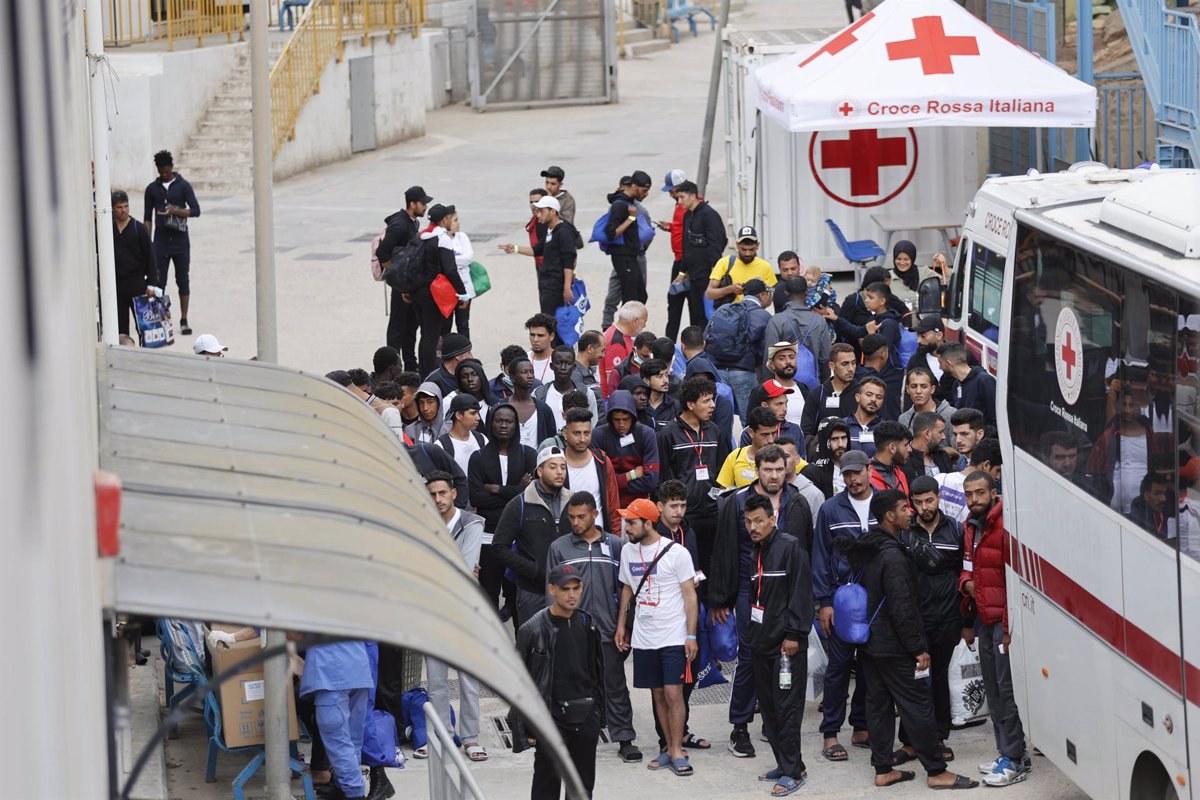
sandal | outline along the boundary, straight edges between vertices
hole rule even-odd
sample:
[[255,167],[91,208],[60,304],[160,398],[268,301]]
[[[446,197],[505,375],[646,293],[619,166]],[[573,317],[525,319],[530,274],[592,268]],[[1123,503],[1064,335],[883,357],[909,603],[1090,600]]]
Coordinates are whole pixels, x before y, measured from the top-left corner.
[[894,766],[898,766],[907,763],[916,759],[916,755],[910,754],[902,748],[893,752],[891,758],[891,764]]
[[851,740],[851,745],[858,748],[867,749],[871,749],[869,738],[859,741]]
[[658,770],[665,767],[669,767],[671,763],[671,758],[669,754],[665,752],[661,752],[657,757],[653,759],[647,764],[647,768],[651,770]]
[[781,776],[772,788],[770,793],[772,797],[781,797],[789,795],[797,791],[804,785],[805,781],[803,777],[799,780],[794,779],[788,776]]
[[429,757],[428,746],[423,746],[415,749],[414,748],[413,755],[414,758],[420,760],[426,759]]
[[464,743],[463,748],[469,760],[473,762],[482,762],[487,761],[489,757],[484,747],[475,742],[471,743]]
[[947,763],[954,761],[955,757],[954,751],[949,747],[943,745],[942,753],[942,757],[944,761],[949,762]]
[[953,784],[945,785],[939,785],[928,787],[935,790],[947,790],[970,789],[977,787],[979,782],[965,777],[959,774]]
[[769,782],[773,783],[780,780],[782,776],[782,771],[778,767],[758,776],[758,781],[763,782]]
[[681,759],[676,759],[670,763],[670,770],[677,776],[690,776],[695,772],[686,759],[680,758]]
[[836,743],[823,749],[821,754],[828,760],[834,762],[844,762],[848,760],[848,752],[840,743]]
[[896,770],[901,777],[897,779],[881,785],[877,784],[875,785],[880,788],[889,787],[901,783],[911,781],[915,779],[915,772],[902,770]]
[[689,749],[699,749],[706,750],[711,748],[711,744],[708,740],[689,733],[682,743],[682,747]]

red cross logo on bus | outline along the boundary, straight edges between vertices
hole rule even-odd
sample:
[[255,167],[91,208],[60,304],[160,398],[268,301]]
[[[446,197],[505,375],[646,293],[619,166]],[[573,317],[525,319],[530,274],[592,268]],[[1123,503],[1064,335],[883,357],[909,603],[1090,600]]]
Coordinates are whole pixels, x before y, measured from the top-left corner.
[[886,43],[889,61],[896,61],[916,58],[920,60],[923,74],[927,75],[944,74],[954,74],[952,56],[979,56],[978,40],[972,36],[946,36],[941,18],[934,16],[913,18],[914,39]]
[[[876,129],[863,129],[844,132],[821,132],[813,134],[810,144],[809,160],[813,176],[822,190],[840,203],[853,207],[869,207],[886,203],[905,189],[915,174],[917,159],[917,143],[915,131],[909,127],[905,133],[890,131],[883,133]],[[854,106],[847,101],[843,105],[854,111]]]
[[1073,335],[1072,331],[1068,329],[1065,334],[1065,340],[1061,348],[1061,358],[1065,365],[1066,378],[1071,381],[1074,377],[1074,370],[1076,366],[1076,354],[1073,348]]
[[1083,382],[1083,339],[1080,324],[1074,311],[1068,307],[1062,307],[1055,324],[1054,343],[1055,370],[1059,390],[1065,403],[1072,406],[1079,400]]

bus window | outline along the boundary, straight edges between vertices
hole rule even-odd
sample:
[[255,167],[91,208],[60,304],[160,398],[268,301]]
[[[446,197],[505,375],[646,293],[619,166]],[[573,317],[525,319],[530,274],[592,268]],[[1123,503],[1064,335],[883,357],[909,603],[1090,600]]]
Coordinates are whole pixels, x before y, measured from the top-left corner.
[[1200,400],[1200,378],[1197,374],[1200,348],[1200,300],[1184,297],[1179,300],[1178,339],[1174,356],[1174,380],[1175,412],[1178,419],[1179,453],[1179,500],[1178,545],[1181,552],[1194,559],[1200,560],[1200,455]]
[[1004,277],[1005,257],[982,245],[976,243],[971,248],[971,280],[968,323],[969,327],[983,334],[994,342],[998,342],[999,325],[1001,316],[1001,299]]
[[950,283],[946,295],[947,306],[945,315],[949,320],[961,320],[963,295],[967,260],[967,256],[971,248],[970,240],[964,236],[960,242],[958,262],[950,277]]

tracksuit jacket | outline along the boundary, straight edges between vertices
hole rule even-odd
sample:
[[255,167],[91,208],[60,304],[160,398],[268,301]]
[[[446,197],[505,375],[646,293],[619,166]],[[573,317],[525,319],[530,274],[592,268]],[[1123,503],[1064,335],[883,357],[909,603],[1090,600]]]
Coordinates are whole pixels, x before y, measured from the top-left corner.
[[[845,555],[833,545],[837,539],[848,537],[856,539],[864,534],[859,517],[852,505],[847,491],[843,490],[823,505],[814,526],[813,567],[813,590],[816,601],[822,607],[831,606],[833,594],[837,587],[847,582],[852,574],[851,566]],[[868,519],[869,526],[874,526],[878,523],[872,515]]]
[[961,596],[958,585],[963,563],[963,530],[958,521],[939,513],[939,523],[931,534],[915,519],[909,531],[901,532],[900,539],[907,550],[913,566],[923,624],[926,631],[942,631],[950,627],[967,627],[973,624],[971,617],[962,615]]
[[[754,565],[747,579],[751,602],[763,608],[762,623],[750,621],[746,629],[747,642],[753,653],[771,656],[779,653],[781,644],[785,639],[802,643],[807,642],[813,619],[812,577],[808,555],[800,541],[777,529],[766,540],[752,546],[751,559]],[[757,572],[760,558],[762,569],[761,581]]]
[[523,492],[508,503],[501,515],[492,541],[494,558],[503,566],[514,571],[518,588],[534,594],[543,594],[546,590],[547,576],[545,569],[548,551],[552,542],[570,529],[567,513],[567,503],[571,493],[565,487],[559,491],[560,516],[556,519],[538,490],[539,482],[536,478]]
[[584,584],[578,607],[589,614],[605,639],[610,639],[615,634],[620,587],[618,576],[622,543],[621,538],[602,531],[600,539],[591,544],[573,532],[567,533],[552,542],[547,554],[546,573],[559,564],[569,564]]
[[669,394],[664,394],[661,404],[654,410],[648,405],[638,413],[638,420],[643,424],[650,427],[656,431],[673,421],[677,418],[681,410],[679,402]]
[[[635,421],[637,417],[636,403],[631,393],[624,390],[616,390],[609,399],[608,423],[599,426],[593,431],[592,446],[604,452],[612,463],[622,509],[636,498],[648,498],[658,488],[660,465],[656,430]],[[627,444],[622,444],[622,438],[612,426],[611,418],[613,411],[623,411],[633,416],[635,420],[629,434],[633,439]],[[631,481],[626,474],[638,467],[643,467],[645,475]]]
[[[716,479],[723,464],[730,451],[728,444],[713,422],[702,422],[700,431],[690,428],[681,418],[658,430],[657,434],[660,459],[660,480],[664,481],[673,478],[682,481],[688,488],[688,517],[711,515],[717,514],[717,502],[709,493],[717,486]],[[701,481],[697,476],[698,466],[707,466],[708,478]]]
[[771,312],[763,307],[755,297],[746,297],[737,304],[745,308],[747,319],[746,339],[742,344],[741,349],[736,352],[712,352],[708,355],[720,369],[754,372],[765,362],[766,343],[764,339],[765,332],[772,318]]
[[819,422],[823,419],[831,416],[843,419],[855,413],[857,405],[853,383],[836,396],[836,404],[830,408],[828,401],[835,400],[835,391],[831,379],[809,391],[805,399],[805,404],[801,422],[801,428],[804,435],[808,437],[816,436]]

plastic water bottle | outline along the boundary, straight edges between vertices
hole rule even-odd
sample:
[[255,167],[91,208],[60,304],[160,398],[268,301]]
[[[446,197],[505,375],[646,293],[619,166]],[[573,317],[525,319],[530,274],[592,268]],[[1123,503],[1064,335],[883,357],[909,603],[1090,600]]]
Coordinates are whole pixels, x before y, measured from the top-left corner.
[[783,690],[790,690],[792,687],[792,674],[790,658],[787,654],[782,654],[780,658],[779,679],[779,688]]

